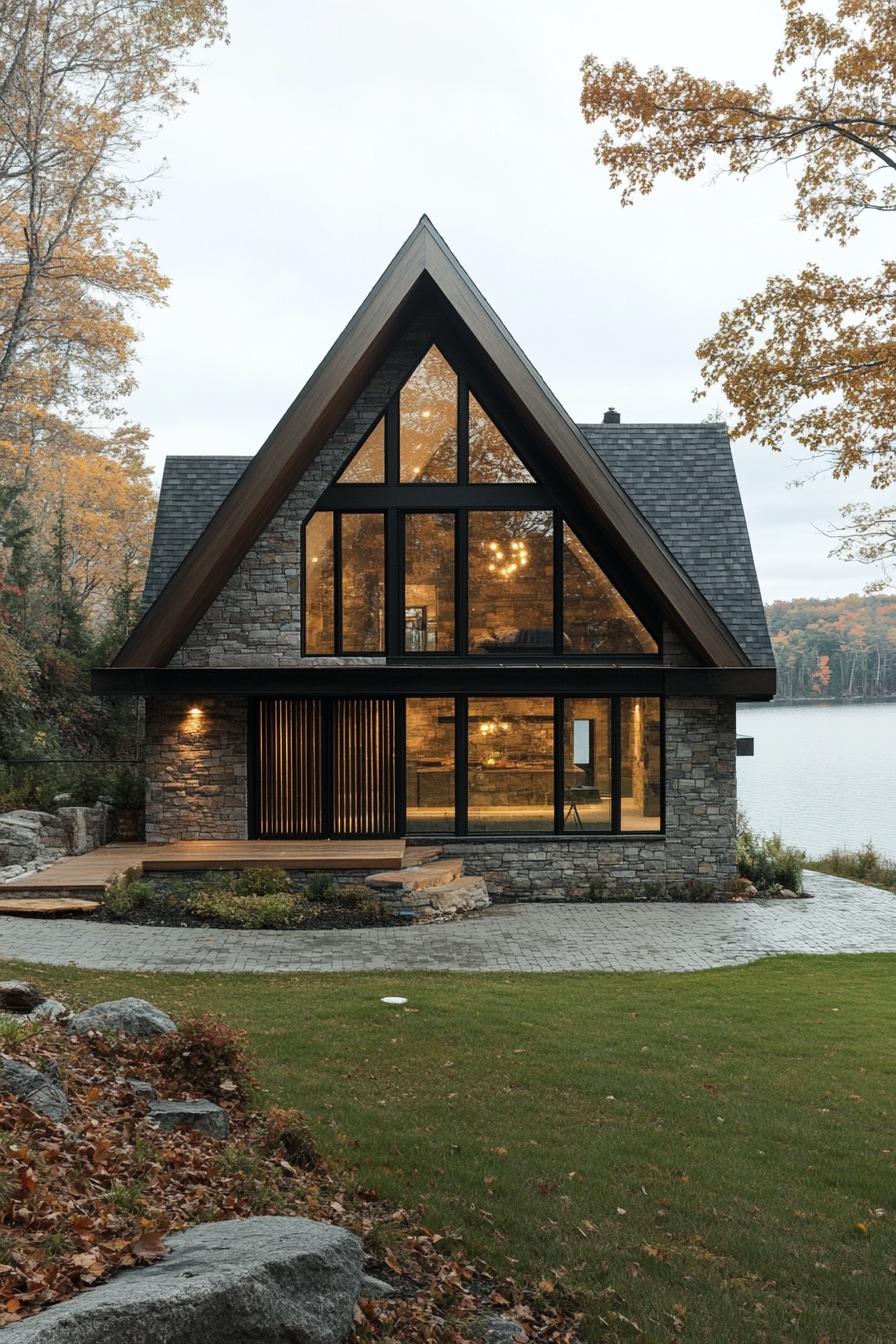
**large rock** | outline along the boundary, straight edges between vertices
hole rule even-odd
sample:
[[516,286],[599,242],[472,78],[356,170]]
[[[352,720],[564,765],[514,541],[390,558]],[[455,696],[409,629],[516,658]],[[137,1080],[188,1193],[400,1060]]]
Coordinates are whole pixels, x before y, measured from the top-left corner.
[[80,1013],[73,1015],[68,1024],[68,1030],[74,1034],[82,1034],[92,1030],[104,1033],[119,1032],[138,1037],[149,1037],[177,1031],[176,1024],[164,1012],[145,1000],[133,997],[127,997],[122,999],[100,1003]]
[[51,998],[44,1000],[25,1016],[28,1021],[55,1020],[68,1014],[68,1010],[62,1002]]
[[166,1238],[172,1254],[150,1267],[126,1271],[102,1285],[3,1331],[3,1344],[170,1344],[283,1344],[341,1344],[350,1333],[361,1280],[362,1243],[346,1230],[300,1218],[260,1217],[242,1221],[205,1224]]
[[31,982],[13,980],[0,982],[0,1011],[10,1013],[29,1013],[45,1001],[45,995]]
[[225,1109],[215,1103],[204,1099],[195,1100],[163,1101],[154,1100],[150,1102],[148,1115],[164,1130],[183,1128],[193,1130],[219,1138],[226,1138],[229,1132],[229,1118]]
[[63,1122],[71,1111],[65,1094],[59,1086],[46,1075],[25,1064],[0,1055],[0,1092],[13,1095],[30,1105],[34,1109],[56,1122]]

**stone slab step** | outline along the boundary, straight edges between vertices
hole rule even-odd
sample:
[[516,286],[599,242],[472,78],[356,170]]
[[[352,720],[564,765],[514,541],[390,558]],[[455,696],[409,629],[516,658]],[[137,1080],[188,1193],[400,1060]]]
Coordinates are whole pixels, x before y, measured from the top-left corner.
[[441,886],[458,878],[463,874],[464,862],[462,858],[438,859],[420,866],[391,871],[385,871],[369,875],[365,880],[366,885],[378,890],[414,891],[421,888],[429,888]]
[[443,852],[443,846],[407,846],[404,852],[401,864],[402,868],[414,867],[431,862],[439,858]]
[[461,877],[438,887],[416,893],[428,897],[430,905],[436,909],[470,909],[483,907],[491,903],[486,883],[483,877],[470,875]]
[[89,913],[98,908],[99,902],[87,900],[52,898],[20,898],[18,899],[0,899],[0,914],[34,916],[50,916],[71,913]]

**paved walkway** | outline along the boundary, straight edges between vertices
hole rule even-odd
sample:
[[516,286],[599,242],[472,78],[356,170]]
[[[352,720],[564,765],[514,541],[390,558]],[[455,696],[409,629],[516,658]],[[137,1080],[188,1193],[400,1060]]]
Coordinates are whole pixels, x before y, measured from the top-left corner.
[[135,971],[341,971],[376,970],[551,971],[634,970],[686,971],[746,963],[761,957],[785,953],[896,952],[896,894],[825,875],[806,873],[805,880],[815,899],[715,905],[661,904],[556,905],[538,904],[493,907],[474,919],[420,927],[341,931],[250,932],[113,925],[71,920],[40,920],[0,916],[0,957],[87,968]]

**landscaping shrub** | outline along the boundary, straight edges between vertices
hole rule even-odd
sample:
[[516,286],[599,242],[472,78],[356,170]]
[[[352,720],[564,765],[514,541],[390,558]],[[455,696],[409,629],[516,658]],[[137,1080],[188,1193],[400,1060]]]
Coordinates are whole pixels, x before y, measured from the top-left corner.
[[340,896],[340,889],[329,874],[322,871],[311,875],[305,885],[304,892],[309,901],[321,903],[329,903],[335,901]]
[[162,1036],[152,1050],[152,1060],[163,1069],[166,1079],[186,1088],[193,1094],[213,1099],[219,1095],[237,1097],[244,1101],[251,1095],[256,1085],[246,1033],[229,1025],[226,1021],[210,1014],[182,1021],[177,1032]]
[[302,922],[301,896],[289,891],[272,892],[262,895],[247,895],[238,891],[235,884],[222,884],[217,882],[204,884],[190,899],[189,910],[202,918],[213,918],[236,927],[250,929],[267,929],[287,928]]
[[851,851],[835,848],[820,859],[812,860],[808,866],[835,875],[850,878],[896,891],[896,863],[879,853],[870,841],[860,849]]
[[803,850],[785,845],[778,834],[767,837],[755,833],[740,817],[737,841],[736,854],[738,874],[749,880],[760,890],[767,890],[778,887],[788,889],[798,894],[802,893],[802,881],[801,872],[806,860]]
[[241,870],[234,883],[232,878],[227,879],[239,896],[250,897],[260,897],[276,894],[281,894],[290,890],[290,878],[283,868],[263,867]]
[[105,888],[102,899],[103,906],[108,915],[114,919],[124,919],[136,909],[146,904],[153,896],[153,887],[150,881],[142,879],[128,881],[119,875],[112,879]]
[[265,1126],[263,1144],[263,1151],[272,1155],[281,1154],[290,1164],[309,1171],[319,1165],[321,1157],[316,1140],[303,1114],[297,1109],[275,1108],[270,1110],[264,1118]]

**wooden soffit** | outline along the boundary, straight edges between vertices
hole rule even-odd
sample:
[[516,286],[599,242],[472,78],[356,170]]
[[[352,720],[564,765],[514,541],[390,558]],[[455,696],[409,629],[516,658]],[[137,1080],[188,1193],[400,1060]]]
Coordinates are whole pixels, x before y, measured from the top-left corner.
[[523,424],[534,435],[566,487],[571,490],[680,635],[708,666],[745,668],[750,662],[729,630],[565,412],[428,220],[423,217],[249,465],[214,517],[113,660],[112,668],[163,668],[190,633],[358,397],[413,314],[436,294],[447,307],[452,321],[472,344]]

